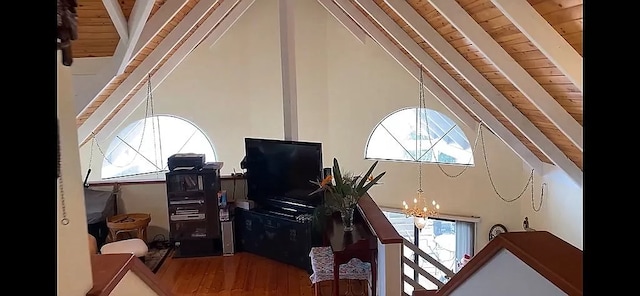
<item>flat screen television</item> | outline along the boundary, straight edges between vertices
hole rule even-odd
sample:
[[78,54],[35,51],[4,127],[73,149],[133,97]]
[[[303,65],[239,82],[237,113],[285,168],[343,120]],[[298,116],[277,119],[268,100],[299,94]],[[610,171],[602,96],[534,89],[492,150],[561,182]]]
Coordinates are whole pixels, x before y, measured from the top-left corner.
[[321,194],[308,195],[318,187],[309,180],[318,180],[322,175],[322,147],[321,143],[255,138],[245,138],[247,197],[259,204],[268,200],[280,200],[295,201],[307,205],[315,206],[321,202]]

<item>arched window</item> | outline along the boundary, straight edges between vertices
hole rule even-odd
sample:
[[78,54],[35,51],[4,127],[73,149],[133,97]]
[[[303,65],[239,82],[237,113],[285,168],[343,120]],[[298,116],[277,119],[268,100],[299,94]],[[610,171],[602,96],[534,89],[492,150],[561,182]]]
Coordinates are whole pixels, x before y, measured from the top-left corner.
[[213,146],[207,137],[200,129],[190,122],[174,116],[160,115],[142,119],[132,123],[120,131],[104,153],[105,157],[103,161],[101,177],[104,179],[131,176],[165,171],[168,169],[167,162],[168,157],[177,153],[193,153],[204,154],[207,162],[217,161]]
[[[368,140],[365,155],[366,159],[442,163],[446,164],[473,165],[474,161],[470,143],[461,129],[448,117],[436,111],[425,108],[407,108],[393,112],[385,118],[375,127]],[[423,123],[418,123],[416,113],[419,109],[422,113],[420,117]],[[421,133],[417,130],[420,125]]]

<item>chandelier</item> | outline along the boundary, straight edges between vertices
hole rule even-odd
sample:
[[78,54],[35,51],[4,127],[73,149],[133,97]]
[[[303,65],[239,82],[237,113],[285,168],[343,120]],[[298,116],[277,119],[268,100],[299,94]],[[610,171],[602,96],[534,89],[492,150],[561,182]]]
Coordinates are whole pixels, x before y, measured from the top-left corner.
[[[416,158],[413,159],[418,162],[419,170],[419,187],[417,191],[417,196],[413,199],[413,203],[411,206],[405,201],[403,201],[403,207],[402,211],[406,217],[414,217],[414,224],[420,231],[426,226],[427,218],[430,217],[437,216],[440,206],[434,199],[429,205],[422,189],[422,157],[431,150],[433,146],[429,148],[426,152],[422,153],[422,125],[423,121],[426,123],[427,134],[427,138],[430,139],[428,128],[428,122],[425,99],[424,98],[424,90],[422,69],[421,65],[420,73],[419,106],[416,111]],[[425,118],[423,119],[423,112]]]

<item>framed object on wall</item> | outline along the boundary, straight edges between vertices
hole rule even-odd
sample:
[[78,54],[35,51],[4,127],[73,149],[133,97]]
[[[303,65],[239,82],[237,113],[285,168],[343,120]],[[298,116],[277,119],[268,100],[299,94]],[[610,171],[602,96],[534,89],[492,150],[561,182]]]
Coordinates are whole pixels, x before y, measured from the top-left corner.
[[489,239],[490,241],[494,238],[501,233],[503,233],[507,232],[507,228],[504,225],[500,224],[496,224],[492,226],[489,231]]

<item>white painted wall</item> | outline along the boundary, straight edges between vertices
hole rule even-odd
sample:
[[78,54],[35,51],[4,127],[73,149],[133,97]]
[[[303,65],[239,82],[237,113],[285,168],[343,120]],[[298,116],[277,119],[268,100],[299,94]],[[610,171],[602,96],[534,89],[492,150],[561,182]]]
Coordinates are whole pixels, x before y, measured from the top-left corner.
[[472,275],[449,295],[454,296],[511,296],[515,295],[522,296],[555,296],[568,295],[556,286],[507,250],[502,249],[487,263]]
[[[583,225],[584,220],[583,211],[583,192],[566,174],[556,167],[551,165],[545,165],[544,178],[537,174],[535,175],[536,184],[534,193],[534,199],[535,211],[532,205],[530,193],[526,194],[520,201],[523,221],[524,217],[529,217],[530,227],[539,230],[545,230],[550,232],[583,251],[583,234],[584,230]],[[547,183],[542,197],[540,186],[543,182]],[[541,197],[543,202],[541,208],[539,208]],[[522,230],[521,226],[518,230]]]
[[74,103],[76,114],[79,114],[80,111],[90,103],[91,97],[86,95],[91,88],[90,86],[96,82],[96,75],[107,66],[108,66],[112,58],[110,57],[89,57],[85,58],[74,58],[74,59],[71,69],[73,84],[75,89],[74,96]]
[[[370,38],[363,45],[355,38],[315,0],[298,0],[295,5],[299,139],[323,142],[324,166],[330,166],[333,157],[337,157],[345,169],[357,172],[366,170],[372,162],[363,159],[366,142],[372,130],[383,117],[401,108],[418,105],[418,83]],[[239,169],[239,163],[244,155],[244,137],[283,138],[282,96],[281,83],[277,0],[261,0],[255,2],[228,32],[211,49],[207,43],[197,47],[158,88],[153,94],[155,114],[173,114],[189,120],[199,126],[213,142],[220,161],[225,163],[222,172],[227,174]],[[497,223],[506,225],[509,229],[520,230],[526,213],[527,194],[517,202],[508,203],[500,199],[491,185],[483,158],[483,150],[481,146],[474,152],[476,165],[457,178],[449,178],[435,165],[423,165],[423,187],[428,198],[438,200],[444,213],[479,216],[476,250],[487,244],[489,227]],[[513,199],[521,192],[527,181],[530,170],[523,167],[522,162],[502,141],[489,132],[485,132],[486,151],[491,175],[498,191],[505,199]],[[410,163],[381,162],[376,171],[387,171],[382,185],[371,189],[370,194],[381,207],[400,208],[403,200],[413,200],[418,186],[418,166]],[[581,224],[571,217],[552,211],[545,216],[530,215],[533,228],[540,219],[547,219],[550,232],[575,241],[582,239]],[[159,198],[136,197],[132,192],[126,206],[138,209],[161,209],[154,203],[166,202]],[[581,199],[581,191],[561,190],[551,196],[552,203],[561,193],[568,206]],[[426,92],[426,105],[456,120],[433,96]],[[100,179],[101,156],[94,148],[91,180]],[[82,172],[87,172],[90,142],[81,148]],[[122,127],[144,117],[144,103],[134,114],[122,123]],[[471,143],[475,141],[476,131],[459,123]],[[445,166],[444,170],[452,174],[458,173],[462,168]],[[564,223],[579,223],[579,227],[557,228]],[[559,190],[554,177],[549,190]],[[104,148],[108,147],[110,139],[100,145]],[[535,190],[539,192],[541,183],[537,181]]]

